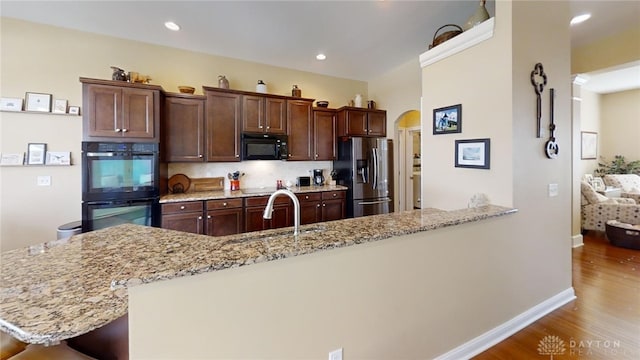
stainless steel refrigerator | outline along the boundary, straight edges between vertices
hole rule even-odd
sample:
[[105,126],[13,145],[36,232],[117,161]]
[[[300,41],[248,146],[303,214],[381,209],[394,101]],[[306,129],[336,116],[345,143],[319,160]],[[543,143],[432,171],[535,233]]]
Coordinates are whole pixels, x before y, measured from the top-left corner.
[[393,150],[392,141],[385,138],[373,138],[351,137],[351,138],[338,138],[338,155],[333,164],[337,184],[348,187],[346,209],[347,217],[356,217],[388,213],[393,212]]

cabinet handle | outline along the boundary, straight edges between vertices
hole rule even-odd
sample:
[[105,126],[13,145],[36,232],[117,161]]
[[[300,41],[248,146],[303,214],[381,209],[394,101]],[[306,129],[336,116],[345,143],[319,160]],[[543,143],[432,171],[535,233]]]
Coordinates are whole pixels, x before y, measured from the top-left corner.
[[119,128],[115,128],[114,131],[117,132],[121,132],[121,129]]
[[326,203],[323,203],[322,206],[325,207],[326,207]]
[[238,158],[239,158],[239,154],[236,154],[235,157]]
[[261,125],[259,125],[258,128],[261,129],[264,127]]
[[198,155],[199,158],[203,158],[203,155],[201,154]]
[[309,197],[307,194],[305,197],[305,200],[308,200],[309,198]]
[[199,215],[198,220],[202,220],[202,216],[200,216]]
[[318,209],[320,206],[319,202],[317,205]]
[[270,126],[267,126],[266,129],[269,130],[270,128]]
[[315,158],[318,158],[318,154],[315,154]]
[[212,218],[209,214],[207,217],[207,219],[211,219]]
[[225,203],[224,201],[223,206],[226,207],[227,205],[226,201]]
[[127,129],[122,129],[122,132],[126,132],[129,130]]
[[337,193],[333,193],[333,196],[334,198],[337,197]]
[[183,210],[185,209],[185,206],[181,206],[180,209]]

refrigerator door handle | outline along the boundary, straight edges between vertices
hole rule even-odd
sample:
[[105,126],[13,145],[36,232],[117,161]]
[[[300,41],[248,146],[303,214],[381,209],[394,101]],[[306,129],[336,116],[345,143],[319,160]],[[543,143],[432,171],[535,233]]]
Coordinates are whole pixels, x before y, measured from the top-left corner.
[[391,202],[391,199],[388,198],[383,200],[378,201],[364,202],[359,202],[358,205],[371,205],[382,204],[386,203]]
[[377,189],[378,183],[378,164],[379,160],[378,157],[377,148],[373,148],[372,151],[373,161],[372,159],[373,165],[373,174],[372,187],[373,189]]

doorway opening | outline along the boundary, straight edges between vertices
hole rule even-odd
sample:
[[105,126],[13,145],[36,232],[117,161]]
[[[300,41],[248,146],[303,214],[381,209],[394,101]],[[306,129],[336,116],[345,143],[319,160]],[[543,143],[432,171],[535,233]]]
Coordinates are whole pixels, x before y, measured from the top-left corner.
[[420,112],[416,110],[411,110],[402,114],[396,121],[395,125],[398,142],[396,163],[397,163],[398,188],[396,193],[398,200],[397,207],[400,211],[417,209],[421,208],[422,199],[421,188],[421,127]]

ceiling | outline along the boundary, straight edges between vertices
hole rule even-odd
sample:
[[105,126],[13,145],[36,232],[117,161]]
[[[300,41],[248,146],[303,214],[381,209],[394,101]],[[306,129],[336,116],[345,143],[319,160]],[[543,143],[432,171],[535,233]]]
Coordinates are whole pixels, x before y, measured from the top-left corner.
[[[145,42],[327,75],[365,81],[414,59],[427,49],[439,27],[450,23],[462,25],[478,6],[478,0],[450,1],[116,1],[21,1],[1,0],[0,12],[2,16]],[[640,20],[640,1],[597,1],[571,0],[571,15],[590,11],[593,19],[572,28],[571,39],[573,45],[581,45],[628,28]],[[182,28],[180,32],[171,32],[162,25],[168,20],[176,21]],[[490,0],[486,5],[491,16],[495,15],[495,2]],[[326,54],[327,60],[319,61],[314,58],[320,51]]]

